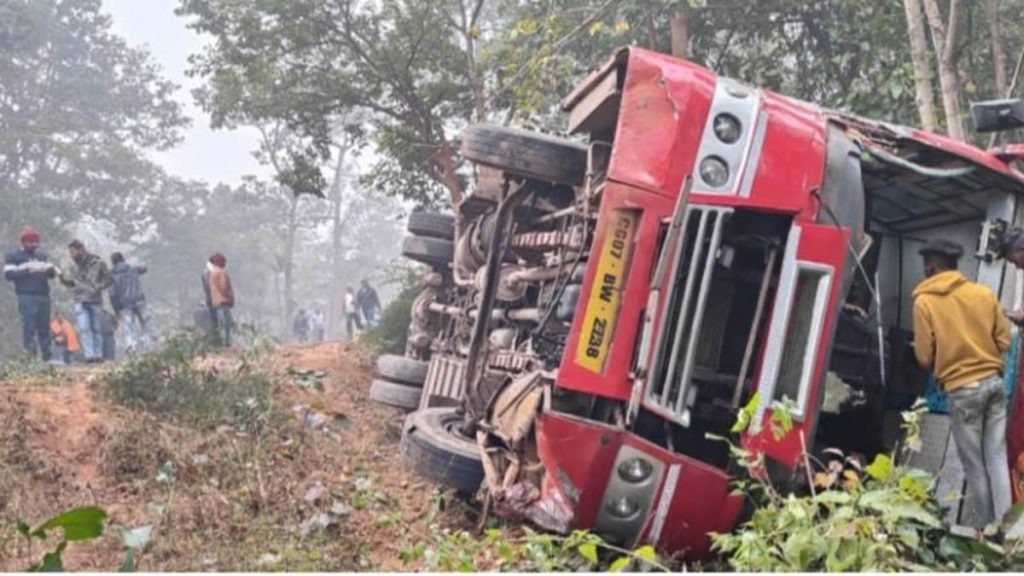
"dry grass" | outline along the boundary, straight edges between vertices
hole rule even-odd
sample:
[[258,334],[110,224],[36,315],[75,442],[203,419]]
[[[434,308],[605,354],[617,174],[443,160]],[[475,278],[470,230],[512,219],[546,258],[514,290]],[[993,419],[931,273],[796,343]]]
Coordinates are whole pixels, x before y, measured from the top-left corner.
[[[257,430],[242,423],[215,426],[190,424],[187,418],[169,418],[118,405],[103,392],[103,376],[87,370],[72,370],[70,383],[44,387],[18,382],[0,383],[0,570],[24,569],[30,562],[13,529],[18,518],[34,523],[75,506],[98,505],[109,511],[111,524],[154,526],[153,542],[138,564],[145,571],[278,571],[403,570],[398,553],[426,534],[426,517],[432,506],[433,488],[406,472],[399,457],[395,429],[402,416],[367,399],[373,359],[365,349],[334,344],[271,350],[257,357],[252,368],[271,382],[268,411],[278,414]],[[70,546],[64,562],[69,570],[113,570],[120,564],[120,545],[111,530],[98,541]],[[297,386],[288,375],[288,368],[326,371],[323,392]],[[303,423],[300,407],[322,413],[326,426],[314,430]],[[241,359],[236,353],[203,359],[202,363],[213,368],[236,365]],[[330,520],[326,528],[304,534],[300,527],[321,513]],[[170,461],[170,481],[157,482],[157,474]],[[462,513],[448,516],[454,526],[466,522]]]

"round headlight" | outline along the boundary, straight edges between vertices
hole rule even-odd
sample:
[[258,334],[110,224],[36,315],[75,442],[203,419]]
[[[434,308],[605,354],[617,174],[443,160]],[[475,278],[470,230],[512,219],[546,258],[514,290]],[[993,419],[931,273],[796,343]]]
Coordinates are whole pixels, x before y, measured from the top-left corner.
[[732,144],[739,140],[741,135],[741,123],[736,117],[728,113],[720,113],[714,118],[713,125],[713,129],[716,136],[723,142],[727,144]]
[[724,160],[716,156],[710,156],[700,161],[699,170],[701,178],[704,182],[712,187],[717,188],[724,186],[729,181],[729,170]]
[[638,483],[648,478],[653,473],[653,466],[647,461],[640,458],[634,458],[621,463],[618,467],[618,474],[624,480],[631,483]]
[[624,496],[620,496],[611,500],[604,506],[608,513],[622,520],[627,520],[637,515],[640,510],[640,505],[635,502],[632,498],[628,498]]

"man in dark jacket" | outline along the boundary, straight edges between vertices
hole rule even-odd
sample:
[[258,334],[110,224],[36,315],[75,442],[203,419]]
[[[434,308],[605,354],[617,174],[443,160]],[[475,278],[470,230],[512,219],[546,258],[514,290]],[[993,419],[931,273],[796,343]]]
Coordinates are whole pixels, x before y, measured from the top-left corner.
[[30,354],[35,355],[38,341],[38,348],[43,361],[49,361],[51,357],[50,315],[51,313],[49,280],[55,277],[56,270],[44,253],[38,250],[40,239],[39,232],[27,226],[21,231],[20,240],[22,248],[6,255],[4,266],[4,278],[14,283],[22,326],[23,345]]
[[359,290],[356,297],[358,305],[363,316],[364,322],[368,328],[374,328],[377,324],[377,317],[381,306],[379,298],[375,289],[369,284],[368,280],[363,279]]
[[146,273],[147,268],[143,266],[133,266],[126,263],[123,255],[119,251],[111,255],[113,285],[110,295],[110,300],[119,324],[123,326],[125,349],[131,352],[144,345],[146,338],[146,324],[144,316],[145,295],[141,283],[140,276]]
[[69,244],[69,253],[75,264],[71,271],[66,271],[59,276],[62,284],[71,288],[74,301],[76,305],[76,322],[83,352],[87,363],[99,363],[103,361],[103,323],[101,318],[103,297],[103,292],[113,284],[113,279],[107,266],[101,258],[88,252],[81,241],[75,240]]

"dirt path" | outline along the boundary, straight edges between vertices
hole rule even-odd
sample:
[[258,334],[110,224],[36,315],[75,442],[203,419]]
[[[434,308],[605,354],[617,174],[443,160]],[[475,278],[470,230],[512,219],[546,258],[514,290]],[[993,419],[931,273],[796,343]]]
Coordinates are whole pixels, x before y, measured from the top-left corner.
[[[13,518],[24,518],[34,523],[75,506],[98,505],[109,511],[111,523],[154,526],[155,540],[140,565],[147,570],[410,570],[399,558],[401,552],[429,535],[427,520],[436,504],[435,488],[406,472],[398,450],[402,413],[370,402],[367,393],[372,376],[372,359],[366,351],[337,343],[282,348],[266,354],[257,363],[273,380],[273,399],[282,421],[258,439],[225,425],[212,432],[175,426],[151,415],[109,403],[102,394],[103,370],[75,368],[48,382],[0,382],[0,570],[23,569],[27,564],[13,529]],[[121,549],[110,529],[100,541],[71,546],[65,558],[68,569],[108,570],[117,568]],[[205,359],[202,364],[226,372],[239,363],[237,354]],[[322,391],[298,383],[295,372],[322,372]],[[155,481],[158,468],[170,461],[174,471],[173,490]],[[307,531],[304,526],[320,517],[331,519],[326,529]],[[449,519],[460,526],[465,520],[454,515]]]

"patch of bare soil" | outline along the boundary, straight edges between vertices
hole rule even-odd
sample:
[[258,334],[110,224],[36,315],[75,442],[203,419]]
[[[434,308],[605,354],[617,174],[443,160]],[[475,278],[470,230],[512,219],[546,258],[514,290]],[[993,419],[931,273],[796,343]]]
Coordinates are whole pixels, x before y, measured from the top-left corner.
[[[0,570],[22,570],[39,557],[38,542],[32,559],[14,527],[18,518],[33,524],[76,506],[96,505],[108,510],[111,525],[154,526],[152,544],[138,567],[147,571],[201,571],[410,570],[399,559],[400,552],[427,537],[427,517],[436,506],[435,488],[405,470],[398,450],[402,413],[370,402],[368,392],[373,370],[371,354],[357,346],[331,343],[284,348],[256,357],[256,366],[272,376],[275,411],[255,430],[226,425],[207,431],[176,426],[153,415],[111,403],[103,394],[103,371],[72,368],[56,382],[0,382]],[[97,541],[70,545],[64,561],[69,570],[114,570],[120,565],[121,547],[112,529]],[[230,353],[201,361],[207,367],[228,367],[241,359]],[[444,523],[465,525],[465,516],[450,513]]]

